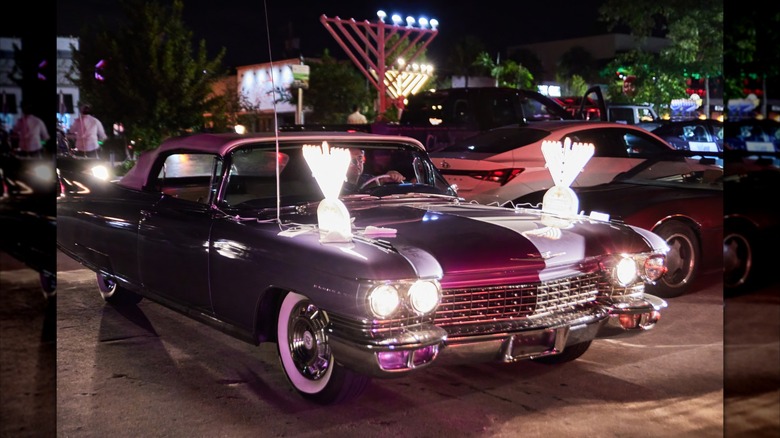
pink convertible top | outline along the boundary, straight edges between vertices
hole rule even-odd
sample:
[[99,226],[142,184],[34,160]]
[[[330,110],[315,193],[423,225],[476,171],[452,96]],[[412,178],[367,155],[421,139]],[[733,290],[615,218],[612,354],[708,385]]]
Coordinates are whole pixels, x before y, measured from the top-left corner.
[[[170,138],[161,143],[159,147],[142,153],[133,168],[116,183],[122,186],[136,190],[142,190],[149,180],[152,167],[160,155],[166,156],[171,151],[179,150],[193,152],[211,153],[226,156],[231,150],[240,145],[248,143],[271,142],[278,138],[271,132],[264,133],[240,134],[229,133],[211,134],[197,134]],[[356,140],[375,141],[385,141],[413,143],[421,149],[423,149],[422,145],[416,139],[398,136],[380,135],[357,132],[289,132],[279,134],[278,139],[288,141],[292,140],[307,141],[352,141]]]

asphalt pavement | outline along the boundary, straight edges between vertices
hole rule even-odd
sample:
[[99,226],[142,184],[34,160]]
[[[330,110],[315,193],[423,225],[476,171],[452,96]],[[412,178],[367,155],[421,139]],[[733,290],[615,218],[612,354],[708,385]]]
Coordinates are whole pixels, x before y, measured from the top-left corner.
[[[777,286],[724,300],[718,275],[702,276],[692,293],[671,300],[657,328],[634,338],[598,340],[579,361],[555,367],[530,362],[433,367],[415,375],[389,380],[374,380],[365,395],[353,403],[327,407],[309,404],[289,388],[276,358],[274,344],[255,346],[243,343],[147,300],[127,309],[105,305],[96,291],[93,274],[65,256],[60,256],[57,299],[45,301],[35,272],[0,256],[0,358],[0,437],[10,436],[134,436],[273,436],[438,437],[444,435],[475,437],[598,436],[627,437],[780,437],[780,298]],[[52,339],[55,310],[57,342]]]

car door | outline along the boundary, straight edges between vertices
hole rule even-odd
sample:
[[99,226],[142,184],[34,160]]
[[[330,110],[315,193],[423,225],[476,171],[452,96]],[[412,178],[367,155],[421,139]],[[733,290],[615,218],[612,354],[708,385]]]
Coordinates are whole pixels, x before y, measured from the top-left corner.
[[213,215],[210,205],[212,177],[219,162],[214,155],[176,153],[167,157],[153,188],[160,191],[160,200],[149,208],[142,210],[139,230],[138,253],[140,275],[143,285],[153,293],[187,306],[210,312],[211,308],[209,289],[209,268],[208,263],[209,237]]
[[641,129],[635,129],[619,126],[611,126],[580,130],[566,135],[574,142],[589,143],[594,144],[594,155],[588,162],[581,173],[575,179],[572,186],[590,186],[609,182],[617,175],[630,169],[646,158],[664,156],[668,156],[672,159],[673,148],[662,140],[652,136]]

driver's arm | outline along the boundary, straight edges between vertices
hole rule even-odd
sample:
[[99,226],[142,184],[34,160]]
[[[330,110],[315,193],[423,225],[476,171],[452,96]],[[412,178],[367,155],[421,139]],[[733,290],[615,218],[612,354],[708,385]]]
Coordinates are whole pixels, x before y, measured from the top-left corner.
[[400,172],[393,170],[389,170],[386,174],[392,182],[399,183],[404,182],[405,178]]

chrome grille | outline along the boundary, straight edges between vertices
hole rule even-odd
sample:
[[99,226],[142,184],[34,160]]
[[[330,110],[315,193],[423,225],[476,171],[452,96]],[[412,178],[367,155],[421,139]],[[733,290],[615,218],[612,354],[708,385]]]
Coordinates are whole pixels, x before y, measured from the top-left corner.
[[598,293],[599,273],[591,273],[580,276],[538,283],[454,289],[444,289],[442,301],[436,313],[434,323],[442,327],[465,324],[491,323],[543,316],[575,310],[576,307],[595,300]]

